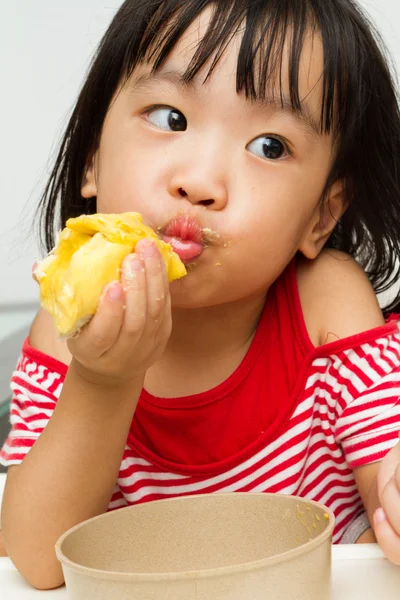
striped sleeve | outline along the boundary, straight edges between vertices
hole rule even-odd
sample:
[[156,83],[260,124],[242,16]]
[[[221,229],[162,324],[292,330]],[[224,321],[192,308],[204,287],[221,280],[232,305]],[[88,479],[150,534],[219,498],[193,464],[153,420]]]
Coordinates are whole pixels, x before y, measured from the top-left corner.
[[50,370],[43,364],[24,355],[24,352],[19,359],[11,380],[10,432],[0,452],[0,465],[7,466],[20,464],[36,441],[47,424],[53,412],[62,387],[63,376]]
[[338,416],[335,428],[337,442],[341,444],[349,466],[353,468],[380,461],[399,440],[400,424],[400,334],[396,333],[344,352],[340,376],[343,392],[338,403]]

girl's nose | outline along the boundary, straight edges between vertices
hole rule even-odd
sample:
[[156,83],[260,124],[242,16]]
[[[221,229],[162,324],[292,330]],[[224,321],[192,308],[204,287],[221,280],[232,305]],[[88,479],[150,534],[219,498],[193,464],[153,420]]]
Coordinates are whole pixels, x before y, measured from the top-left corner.
[[209,208],[213,210],[222,210],[225,206],[227,202],[227,188],[221,168],[219,170],[218,165],[213,165],[213,169],[208,169],[196,168],[195,164],[190,170],[179,170],[179,167],[173,176],[171,176],[168,187],[168,191],[171,196],[177,199],[186,199],[194,205],[201,205]]

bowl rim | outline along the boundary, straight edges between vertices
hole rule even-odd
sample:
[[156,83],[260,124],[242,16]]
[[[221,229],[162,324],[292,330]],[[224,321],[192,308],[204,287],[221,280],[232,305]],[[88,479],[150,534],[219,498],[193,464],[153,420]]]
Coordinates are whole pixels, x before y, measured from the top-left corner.
[[[199,498],[219,497],[228,495],[233,496],[248,496],[277,497],[291,498],[324,510],[328,516],[328,522],[326,528],[314,538],[296,547],[278,554],[261,559],[229,566],[189,571],[176,571],[141,573],[118,571],[111,571],[84,566],[73,561],[64,555],[61,546],[68,536],[88,523],[104,518],[108,513],[101,514],[81,522],[69,529],[60,536],[55,545],[56,556],[63,568],[67,567],[75,572],[98,579],[118,579],[119,581],[156,582],[174,581],[190,579],[203,579],[243,572],[257,570],[265,566],[275,565],[285,561],[291,560],[303,553],[307,554],[331,538],[335,522],[335,516],[331,509],[321,503],[298,496],[278,493],[248,492],[225,492],[209,494],[197,494],[157,500],[146,502],[150,504],[181,501],[192,501]],[[131,505],[116,510],[133,509],[139,505]]]

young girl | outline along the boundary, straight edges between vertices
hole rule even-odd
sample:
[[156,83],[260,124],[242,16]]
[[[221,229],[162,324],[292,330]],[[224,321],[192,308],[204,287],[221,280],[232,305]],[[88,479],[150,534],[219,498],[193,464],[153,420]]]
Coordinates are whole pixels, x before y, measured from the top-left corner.
[[[124,260],[122,279],[106,287],[96,315],[75,340],[58,341],[50,316],[41,310],[35,319],[12,380],[11,432],[1,452],[2,464],[9,466],[2,512],[2,535],[9,555],[26,579],[39,589],[62,585],[62,572],[54,551],[55,540],[69,527],[95,515],[135,503],[181,495],[224,491],[274,492],[301,495],[328,505],[336,514],[335,543],[374,539],[369,523],[388,558],[400,564],[400,335],[396,316],[384,318],[374,295],[399,279],[400,237],[400,121],[394,83],[368,23],[351,0],[126,0],[103,39],[73,113],[41,205],[48,251],[54,244],[54,226],[63,227],[67,218],[85,213],[138,211],[187,263],[188,275],[168,286],[165,269],[154,244],[144,241]],[[385,312],[393,314],[399,301],[397,297]]]

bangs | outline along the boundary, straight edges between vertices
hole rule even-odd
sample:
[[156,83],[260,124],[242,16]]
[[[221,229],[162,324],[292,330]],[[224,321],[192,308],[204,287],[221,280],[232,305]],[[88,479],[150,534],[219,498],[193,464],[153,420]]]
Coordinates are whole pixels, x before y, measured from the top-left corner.
[[[236,91],[251,100],[260,102],[272,96],[286,106],[290,104],[294,112],[303,112],[300,82],[303,53],[308,56],[308,42],[314,38],[322,45],[323,61],[318,47],[318,60],[321,75],[316,83],[322,91],[321,106],[315,125],[322,135],[333,132],[335,155],[321,200],[336,180],[342,183],[346,209],[325,245],[342,251],[358,259],[367,272],[376,292],[385,291],[395,280],[400,281],[400,117],[394,64],[379,33],[355,0],[124,0],[100,43],[62,139],[54,165],[39,204],[40,238],[48,252],[55,246],[55,230],[64,227],[68,218],[97,212],[96,196],[85,200],[80,193],[89,160],[99,147],[105,119],[115,96],[130,78],[136,66],[147,63],[154,73],[160,68],[185,33],[205,9],[210,9],[211,18],[184,74],[184,80],[190,82],[202,69],[208,79],[234,37],[240,42],[236,72]],[[387,309],[400,311],[400,292]]]
[[294,112],[302,112],[302,100],[299,94],[299,72],[305,37],[318,32],[323,44],[322,105],[319,117],[319,129],[322,134],[338,133],[349,129],[361,107],[355,98],[354,90],[358,87],[350,74],[359,72],[360,67],[354,31],[346,31],[348,23],[338,9],[338,3],[327,0],[225,0],[221,2],[210,0],[179,0],[168,2],[158,2],[158,8],[153,14],[143,34],[138,51],[127,56],[124,70],[128,80],[138,62],[152,64],[152,71],[156,72],[163,64],[177,43],[189,27],[207,7],[212,10],[212,18],[183,76],[184,81],[189,82],[207,65],[209,65],[205,81],[209,78],[223,56],[231,40],[238,35],[242,36],[237,65],[236,91],[252,100],[264,100],[267,93],[276,96],[283,106],[282,90],[283,64],[287,64],[287,72],[289,99]]

